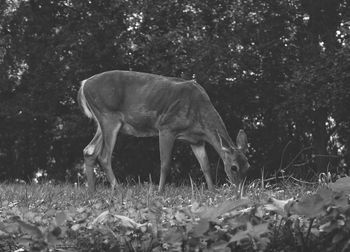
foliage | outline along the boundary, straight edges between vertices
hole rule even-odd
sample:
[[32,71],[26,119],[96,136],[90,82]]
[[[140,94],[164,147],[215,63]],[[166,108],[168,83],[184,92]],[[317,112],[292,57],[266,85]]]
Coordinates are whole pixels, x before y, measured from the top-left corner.
[[[277,194],[272,191],[266,191],[260,195],[255,195],[259,200],[253,199],[253,194],[249,193],[249,198],[235,199],[230,188],[221,188],[217,193],[197,194],[197,199],[180,196],[186,194],[185,188],[169,188],[163,196],[153,193],[153,187],[149,185],[140,185],[123,188],[119,187],[119,194],[107,196],[106,190],[101,191],[89,200],[84,188],[73,188],[69,185],[60,186],[44,185],[4,185],[0,187],[2,195],[0,213],[0,250],[12,250],[21,248],[27,251],[197,251],[296,251],[300,250],[319,251],[348,251],[350,244],[348,240],[350,233],[349,177],[347,177],[326,185],[320,186],[316,192],[310,192],[299,199],[279,200],[272,197],[266,201],[264,194],[268,193]],[[17,192],[15,197],[13,192],[14,188],[27,191],[27,196],[23,199],[23,191]],[[57,199],[62,200],[58,205]]]

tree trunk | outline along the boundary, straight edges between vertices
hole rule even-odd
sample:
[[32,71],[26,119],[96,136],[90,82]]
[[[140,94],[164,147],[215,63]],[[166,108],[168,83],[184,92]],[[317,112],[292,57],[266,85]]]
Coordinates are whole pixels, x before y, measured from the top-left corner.
[[[311,0],[303,0],[302,3],[303,7],[309,15],[310,19],[308,24],[308,28],[310,39],[310,49],[314,49],[315,54],[332,53],[337,46],[336,33],[337,28],[340,22],[340,18],[337,10],[340,4],[340,0],[319,0],[315,1]],[[313,135],[313,148],[318,172],[326,172],[328,163],[327,150],[327,145],[329,137],[327,132],[326,125],[328,114],[327,107],[316,108],[313,120],[314,124]],[[324,48],[320,47],[320,42],[324,42]],[[329,85],[326,83],[319,83],[319,85]]]
[[327,153],[327,148],[328,136],[326,128],[327,115],[327,111],[325,108],[321,108],[315,112],[314,122],[313,143],[313,147],[317,169],[318,172],[325,172],[327,169],[328,162]]

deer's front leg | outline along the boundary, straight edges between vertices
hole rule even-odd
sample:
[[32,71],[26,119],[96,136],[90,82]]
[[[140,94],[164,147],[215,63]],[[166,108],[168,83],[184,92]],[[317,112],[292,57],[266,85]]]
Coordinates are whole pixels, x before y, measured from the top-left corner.
[[171,160],[172,152],[173,147],[175,139],[174,135],[171,132],[167,131],[161,131],[159,135],[159,139],[160,159],[161,165],[160,178],[158,191],[161,192],[164,190],[164,186],[166,179],[166,177],[169,172]]
[[191,145],[191,147],[200,165],[202,171],[203,171],[207,184],[209,190],[213,190],[214,188],[214,183],[213,185],[211,174],[209,161],[207,155],[205,148],[205,144],[204,143],[200,145]]

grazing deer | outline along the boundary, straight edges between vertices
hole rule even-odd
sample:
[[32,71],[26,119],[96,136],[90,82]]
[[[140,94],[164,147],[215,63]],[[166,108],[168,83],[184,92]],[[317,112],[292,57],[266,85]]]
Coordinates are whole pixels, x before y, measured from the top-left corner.
[[159,191],[163,190],[167,175],[169,170],[173,146],[176,139],[181,139],[186,141],[190,144],[204,174],[209,189],[213,190],[213,186],[208,159],[205,149],[205,142],[211,144],[218,153],[223,161],[226,173],[231,182],[236,184],[244,177],[249,166],[245,153],[247,149],[247,137],[243,130],[239,130],[235,145],[232,141],[221,118],[211,102],[205,90],[193,80],[187,81],[182,79],[129,71],[108,71],[93,76],[83,81],[78,94],[78,101],[86,116],[95,120],[97,124],[97,131],[91,142],[84,149],[84,161],[90,193],[95,190],[94,168],[97,162],[103,167],[106,172],[112,188],[116,185],[116,180],[111,167],[111,159],[114,146],[119,132],[139,137],[159,136],[161,170],[160,174]]

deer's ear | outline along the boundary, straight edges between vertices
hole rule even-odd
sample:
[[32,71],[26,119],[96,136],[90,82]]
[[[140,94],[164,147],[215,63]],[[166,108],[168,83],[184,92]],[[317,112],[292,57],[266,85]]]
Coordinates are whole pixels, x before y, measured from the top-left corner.
[[248,145],[247,136],[245,132],[241,129],[238,134],[236,140],[237,147],[244,153],[246,153],[248,149]]
[[229,150],[229,144],[228,146],[225,140],[224,142],[220,134],[218,133],[217,132],[218,136],[218,137],[220,141],[220,145],[222,150],[226,152],[230,151]]

